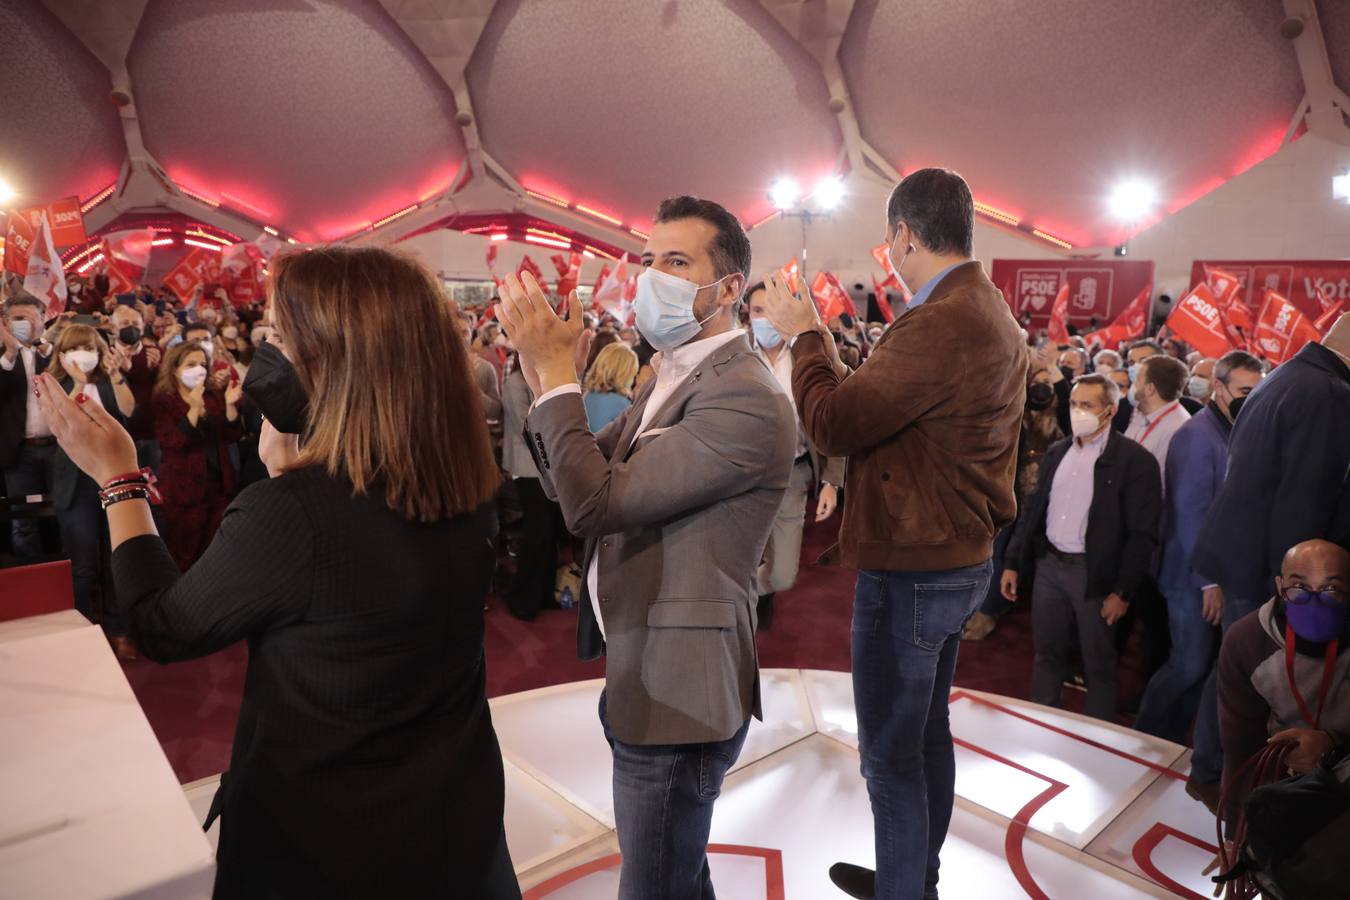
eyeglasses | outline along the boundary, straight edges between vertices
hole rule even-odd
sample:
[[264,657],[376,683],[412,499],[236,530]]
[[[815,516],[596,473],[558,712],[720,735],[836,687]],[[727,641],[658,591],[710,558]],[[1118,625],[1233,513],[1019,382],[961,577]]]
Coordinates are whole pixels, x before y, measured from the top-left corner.
[[1300,606],[1313,604],[1324,607],[1331,607],[1342,605],[1346,602],[1346,591],[1340,588],[1326,587],[1315,591],[1303,585],[1292,585],[1282,589],[1281,594],[1286,603]]

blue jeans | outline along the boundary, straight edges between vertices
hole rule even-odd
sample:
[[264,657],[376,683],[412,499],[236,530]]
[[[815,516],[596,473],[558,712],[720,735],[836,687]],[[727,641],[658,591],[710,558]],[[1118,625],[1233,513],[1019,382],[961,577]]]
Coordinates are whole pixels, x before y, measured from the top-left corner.
[[[1190,779],[1200,784],[1217,784],[1222,779],[1223,755],[1219,732],[1217,701],[1217,663],[1211,665],[1202,693],[1194,731],[1194,747]],[[1222,612],[1221,628],[1223,635],[1238,620],[1256,610],[1264,603],[1264,599],[1254,600],[1229,596],[1225,591]]]
[[928,572],[858,571],[852,627],[852,673],[858,723],[862,775],[866,780],[873,813],[877,868],[875,897],[879,900],[912,900],[936,897],[940,850],[945,839],[953,807],[955,765],[947,701],[955,671],[962,629],[985,597],[993,567],[988,561],[966,568]]
[[1196,716],[1204,686],[1215,657],[1215,628],[1203,618],[1203,591],[1189,586],[1165,585],[1160,587],[1166,599],[1171,649],[1167,661],[1150,679],[1142,698],[1135,725],[1138,730],[1178,743],[1184,743],[1187,731]]
[[718,742],[675,745],[634,745],[617,740],[610,731],[606,713],[608,696],[602,692],[599,705],[600,719],[613,754],[613,794],[617,835],[622,859],[618,900],[715,900],[706,851],[714,805],[728,770],[736,763],[748,732],[749,720],[729,739]]

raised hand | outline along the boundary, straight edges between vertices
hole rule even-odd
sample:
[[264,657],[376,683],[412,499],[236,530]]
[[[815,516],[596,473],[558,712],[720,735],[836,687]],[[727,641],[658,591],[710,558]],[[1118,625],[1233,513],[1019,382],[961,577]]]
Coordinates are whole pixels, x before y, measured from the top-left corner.
[[[561,320],[553,310],[545,294],[531,274],[526,272],[521,276],[509,274],[500,288],[501,301],[497,308],[497,318],[517,350],[523,370],[528,380],[532,371],[536,382],[530,385],[538,397],[563,384],[578,382],[574,355],[584,330],[580,315]],[[574,290],[569,298],[569,311],[578,306]]]
[[68,397],[51,375],[44,373],[35,382],[37,398],[45,420],[62,449],[72,462],[101,486],[116,476],[137,470],[137,457],[134,442],[125,429],[98,403],[88,402],[82,391],[76,400]]

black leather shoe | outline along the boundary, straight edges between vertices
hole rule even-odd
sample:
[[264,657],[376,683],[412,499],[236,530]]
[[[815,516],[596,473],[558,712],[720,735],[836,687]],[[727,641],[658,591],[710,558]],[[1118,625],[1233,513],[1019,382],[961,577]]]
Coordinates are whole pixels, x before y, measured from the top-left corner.
[[764,632],[771,631],[774,613],[774,592],[759,596],[757,606],[758,631]]
[[875,895],[875,871],[863,867],[840,862],[833,865],[829,871],[829,876],[834,885],[851,897],[861,900],[871,900]]

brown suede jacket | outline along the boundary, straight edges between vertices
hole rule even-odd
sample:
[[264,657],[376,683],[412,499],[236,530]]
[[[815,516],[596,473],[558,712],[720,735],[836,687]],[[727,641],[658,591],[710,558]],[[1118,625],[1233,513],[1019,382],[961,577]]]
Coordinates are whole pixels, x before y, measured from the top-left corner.
[[806,434],[819,451],[830,456],[847,456],[846,495],[839,543],[824,560],[864,569],[914,571],[944,570],[978,564],[991,557],[994,534],[1015,518],[1014,478],[1018,437],[1025,402],[1028,349],[1004,299],[976,260],[957,266],[941,280],[925,303],[901,314],[883,335],[862,367],[842,380],[834,373],[819,333],[800,334],[794,346],[793,388]]

